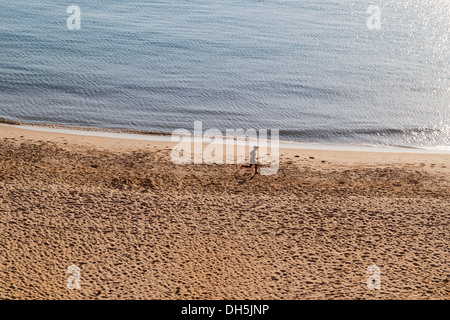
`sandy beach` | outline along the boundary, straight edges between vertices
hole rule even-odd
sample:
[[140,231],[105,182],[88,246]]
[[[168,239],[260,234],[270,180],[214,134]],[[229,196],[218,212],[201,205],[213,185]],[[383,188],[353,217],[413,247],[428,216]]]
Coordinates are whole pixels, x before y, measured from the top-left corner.
[[[235,165],[176,165],[171,162],[170,154],[173,143],[104,138],[25,130],[17,126],[0,126],[0,299],[450,299],[450,242],[450,154],[392,153],[281,149],[280,171],[274,176],[252,176],[252,171]],[[66,285],[69,265],[77,265],[81,271],[81,290],[69,290]],[[366,283],[369,276],[365,270],[374,264],[381,270],[381,289],[369,290]]]

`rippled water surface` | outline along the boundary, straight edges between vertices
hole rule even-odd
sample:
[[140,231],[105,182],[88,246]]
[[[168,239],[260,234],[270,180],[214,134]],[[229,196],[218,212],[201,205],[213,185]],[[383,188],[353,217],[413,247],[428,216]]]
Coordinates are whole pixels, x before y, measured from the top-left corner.
[[[228,128],[281,129],[281,138],[301,141],[353,145],[398,146],[450,150],[449,40],[450,2],[446,0],[330,1],[221,0],[97,1],[76,1],[81,10],[81,30],[69,31],[66,25],[68,2],[59,0],[15,1],[0,1],[0,117],[29,121],[113,128],[171,131],[178,128],[193,129],[193,122],[202,120],[204,129],[217,128],[224,132]],[[380,5],[381,11],[381,30],[372,30],[366,27],[368,4]]]

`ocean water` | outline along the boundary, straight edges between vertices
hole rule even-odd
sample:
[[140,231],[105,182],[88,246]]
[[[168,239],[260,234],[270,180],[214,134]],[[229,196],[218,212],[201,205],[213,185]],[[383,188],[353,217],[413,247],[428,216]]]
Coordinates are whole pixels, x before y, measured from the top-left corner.
[[[449,74],[450,53],[449,42],[450,0],[331,1],[230,0],[84,1],[37,0],[32,2],[20,0],[0,0],[0,117],[25,121],[98,127],[164,131],[169,132],[179,128],[193,130],[194,121],[203,121],[203,129],[216,128],[225,133],[225,129],[279,129],[281,139],[327,144],[410,147],[434,150],[450,150],[450,103]],[[67,29],[67,7],[74,4],[81,8],[81,30]],[[371,29],[367,27],[369,5],[379,5],[381,29]]]

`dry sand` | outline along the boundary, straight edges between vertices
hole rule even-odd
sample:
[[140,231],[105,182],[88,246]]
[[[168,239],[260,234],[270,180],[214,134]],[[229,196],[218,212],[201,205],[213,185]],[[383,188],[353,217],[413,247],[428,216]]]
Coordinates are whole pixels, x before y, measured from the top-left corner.
[[[299,150],[282,150],[280,172],[274,176],[252,176],[251,169],[240,169],[235,165],[174,165],[170,160],[171,143],[110,139],[31,131],[12,126],[0,126],[0,298],[5,299],[450,299],[449,232],[450,200],[449,155]],[[66,287],[67,267],[75,264],[81,268],[81,290],[70,290]],[[367,266],[376,265],[381,269],[381,290],[367,289]]]

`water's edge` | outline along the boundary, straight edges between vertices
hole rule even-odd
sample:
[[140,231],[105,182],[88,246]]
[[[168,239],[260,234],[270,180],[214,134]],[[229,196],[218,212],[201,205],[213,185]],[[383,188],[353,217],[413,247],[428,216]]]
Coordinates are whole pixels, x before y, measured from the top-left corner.
[[[172,133],[166,132],[137,130],[133,129],[113,129],[94,127],[72,126],[59,124],[45,123],[34,123],[18,121],[0,118],[0,126],[16,126],[27,130],[85,136],[110,138],[149,141],[173,142],[172,137]],[[401,147],[387,147],[360,145],[322,144],[324,143],[306,143],[298,141],[289,141],[279,140],[279,148],[294,149],[337,151],[376,152],[401,153],[436,154],[450,154],[450,151],[442,150],[430,150],[417,148]],[[204,142],[209,142],[208,137],[204,137]]]

